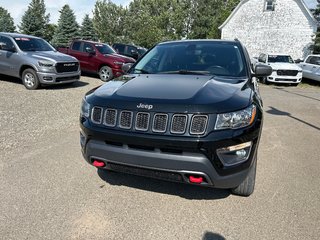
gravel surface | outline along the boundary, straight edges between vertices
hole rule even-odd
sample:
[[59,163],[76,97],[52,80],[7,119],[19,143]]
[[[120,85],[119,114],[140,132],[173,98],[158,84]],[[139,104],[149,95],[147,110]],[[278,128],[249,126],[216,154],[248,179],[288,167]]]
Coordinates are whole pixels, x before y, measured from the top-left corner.
[[228,191],[208,189],[133,176],[99,171],[87,164],[82,157],[79,144],[79,126],[78,122],[80,103],[85,92],[102,83],[98,78],[82,77],[81,81],[70,86],[50,87],[30,92],[16,79],[0,76],[0,206],[0,239],[171,239],[318,239],[320,231],[320,156],[318,152],[320,139],[320,88],[316,86],[289,87],[272,85],[268,86],[262,85],[260,90],[264,100],[265,118],[263,133],[260,145],[256,189],[253,195],[247,198],[230,195]]

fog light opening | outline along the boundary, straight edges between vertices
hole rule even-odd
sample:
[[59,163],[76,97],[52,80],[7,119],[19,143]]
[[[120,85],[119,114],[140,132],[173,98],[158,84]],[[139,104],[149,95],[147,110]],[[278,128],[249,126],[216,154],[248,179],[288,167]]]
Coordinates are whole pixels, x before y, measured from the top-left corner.
[[225,167],[227,167],[239,164],[244,162],[247,161],[250,155],[251,150],[252,146],[252,142],[247,142],[241,144],[224,148],[222,148],[217,150],[217,154],[220,160]]

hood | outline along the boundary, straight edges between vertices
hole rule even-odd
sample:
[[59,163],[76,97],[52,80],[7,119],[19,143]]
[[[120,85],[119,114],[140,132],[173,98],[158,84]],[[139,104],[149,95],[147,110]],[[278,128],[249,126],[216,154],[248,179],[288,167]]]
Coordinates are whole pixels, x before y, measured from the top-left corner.
[[104,56],[111,57],[114,59],[114,60],[126,63],[134,63],[135,61],[136,60],[130,57],[125,56],[115,53],[111,54],[107,54]]
[[302,69],[297,65],[293,63],[268,63],[270,64],[267,64],[271,66],[273,70],[298,70],[298,71]]
[[247,107],[250,103],[252,90],[249,88],[246,80],[230,80],[208,76],[181,75],[169,74],[149,74],[147,75],[139,75],[128,80],[123,78],[115,81],[111,81],[103,85],[87,97],[88,102],[94,105],[105,107],[111,107],[121,109],[138,110],[137,106],[141,105],[152,105],[152,111],[165,112],[181,112],[179,113],[191,112],[214,113],[235,111]]
[[59,52],[53,51],[37,51],[35,52],[25,52],[26,55],[39,60],[46,60],[58,62],[76,62],[79,61],[75,58],[69,55],[64,54]]

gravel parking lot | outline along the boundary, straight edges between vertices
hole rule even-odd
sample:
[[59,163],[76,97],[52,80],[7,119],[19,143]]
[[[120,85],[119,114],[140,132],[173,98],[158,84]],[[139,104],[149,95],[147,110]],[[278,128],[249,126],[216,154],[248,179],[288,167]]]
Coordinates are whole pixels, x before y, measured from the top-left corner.
[[264,100],[265,118],[264,127],[259,152],[256,190],[253,195],[247,198],[230,195],[228,191],[201,188],[122,174],[100,172],[86,163],[82,157],[79,144],[79,126],[78,121],[81,99],[85,92],[102,83],[99,79],[82,76],[81,81],[70,86],[50,87],[30,92],[16,79],[0,76],[0,239],[177,239],[320,239],[320,156],[319,152],[320,134],[320,87],[307,84],[296,87],[269,85],[261,85],[260,90]]

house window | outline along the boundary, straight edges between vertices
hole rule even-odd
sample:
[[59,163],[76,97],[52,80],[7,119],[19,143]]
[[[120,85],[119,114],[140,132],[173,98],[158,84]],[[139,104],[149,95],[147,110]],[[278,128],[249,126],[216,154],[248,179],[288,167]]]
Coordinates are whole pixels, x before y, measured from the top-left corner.
[[274,9],[275,5],[274,0],[265,0],[265,11],[274,11]]

